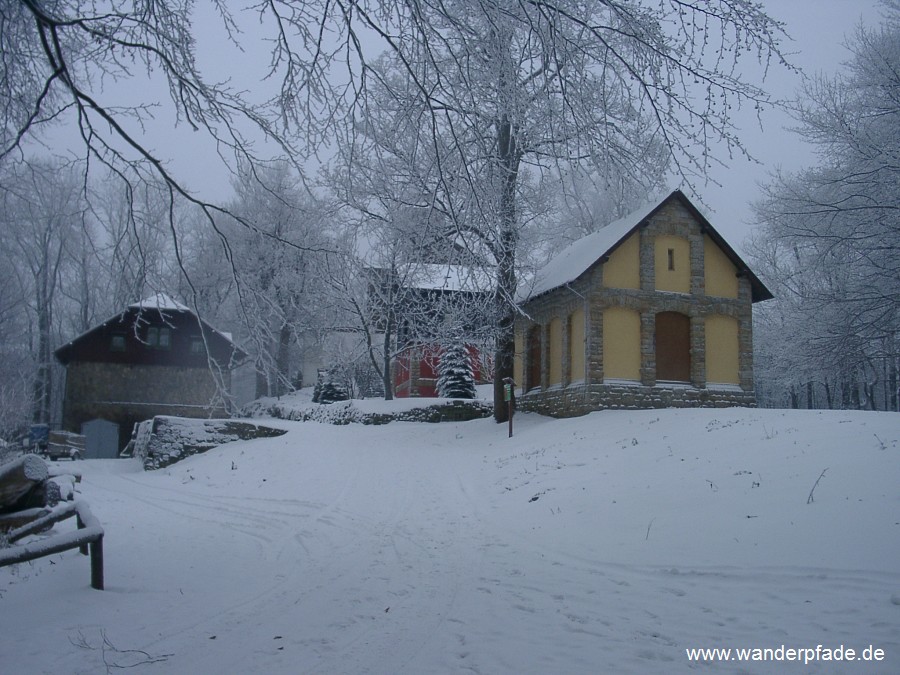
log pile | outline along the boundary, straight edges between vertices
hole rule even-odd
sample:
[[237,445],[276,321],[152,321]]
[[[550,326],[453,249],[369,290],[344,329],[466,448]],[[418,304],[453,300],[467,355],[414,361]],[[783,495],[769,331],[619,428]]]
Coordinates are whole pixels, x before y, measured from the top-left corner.
[[[51,469],[40,456],[28,454],[0,466],[0,567],[17,564],[76,548],[91,558],[91,587],[100,590],[104,588],[103,567],[103,528],[83,501],[74,501],[75,483],[80,481],[80,475],[64,473],[56,469]],[[31,536],[46,532],[58,522],[76,517],[77,529],[73,532],[56,533],[35,539]]]
[[0,533],[15,529],[44,516],[61,501],[71,501],[74,497],[74,484],[81,480],[79,475],[66,474],[55,470],[51,471],[45,460],[35,454],[26,454],[0,466]]

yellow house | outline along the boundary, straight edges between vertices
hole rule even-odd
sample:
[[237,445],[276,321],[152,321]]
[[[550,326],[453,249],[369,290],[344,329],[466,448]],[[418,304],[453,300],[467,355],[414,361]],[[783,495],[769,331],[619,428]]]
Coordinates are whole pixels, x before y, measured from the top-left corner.
[[540,271],[519,299],[521,313],[516,325],[516,381],[519,386],[518,408],[560,416],[576,415],[603,408],[632,408],[755,405],[752,371],[752,304],[773,296],[680,189],[660,201],[644,207],[569,246]]

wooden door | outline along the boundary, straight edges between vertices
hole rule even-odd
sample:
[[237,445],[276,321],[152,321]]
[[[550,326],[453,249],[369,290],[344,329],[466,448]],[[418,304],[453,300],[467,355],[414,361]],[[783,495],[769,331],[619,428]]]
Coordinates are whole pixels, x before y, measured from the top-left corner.
[[656,315],[655,330],[656,364],[656,381],[691,382],[690,329],[690,318],[683,314],[675,312],[663,312]]

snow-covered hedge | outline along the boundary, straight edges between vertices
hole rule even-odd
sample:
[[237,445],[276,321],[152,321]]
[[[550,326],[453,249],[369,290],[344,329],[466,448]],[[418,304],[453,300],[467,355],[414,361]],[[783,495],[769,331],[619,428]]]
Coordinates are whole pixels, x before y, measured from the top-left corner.
[[246,422],[220,419],[196,419],[165,416],[158,416],[138,424],[134,438],[134,456],[141,459],[145,470],[159,469],[192,455],[205,452],[217,446],[233,441],[280,436],[287,431]]
[[397,410],[364,410],[359,407],[360,401],[353,400],[337,402],[327,405],[319,405],[315,404],[299,406],[289,401],[276,401],[267,399],[255,402],[244,408],[243,414],[253,417],[261,417],[265,416],[294,421],[312,421],[340,425],[355,423],[374,425],[386,424],[395,421],[425,422],[462,421],[488,417],[493,413],[493,408],[487,402],[480,400],[443,400],[429,405],[420,400],[418,406]]

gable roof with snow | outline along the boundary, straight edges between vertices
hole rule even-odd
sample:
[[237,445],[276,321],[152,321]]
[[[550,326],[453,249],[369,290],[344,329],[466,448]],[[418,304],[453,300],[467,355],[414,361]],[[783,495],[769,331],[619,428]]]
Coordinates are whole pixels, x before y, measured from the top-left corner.
[[160,311],[176,311],[191,312],[190,308],[176,301],[164,293],[158,293],[155,295],[128,306],[129,308],[140,309],[156,309]]
[[713,240],[741,273],[747,275],[751,284],[753,302],[770,299],[772,294],[710,223],[700,210],[693,204],[681,190],[675,190],[660,200],[646,203],[629,214],[574,242],[563,250],[538,271],[531,285],[523,289],[518,298],[518,302],[526,302],[555,289],[574,282],[604,260],[620,245],[648,221],[671,199],[678,199],[700,224],[701,230]]
[[[220,367],[227,367],[246,358],[247,354],[233,342],[229,334],[217,330],[188,307],[162,292],[127,306],[122,312],[83,333],[55,351],[55,356],[60,363],[67,365],[72,361],[85,361],[166,365],[206,365],[206,352]],[[171,350],[147,349],[145,333],[150,326],[167,327],[173,332]],[[120,335],[126,342],[123,350],[109,350],[111,335]],[[192,351],[191,340],[202,339],[206,348],[200,353]]]
[[493,291],[493,279],[482,269],[459,265],[443,264],[431,264],[418,265],[413,268],[403,283],[403,287],[425,290],[435,290],[455,292],[467,292],[484,293]]

